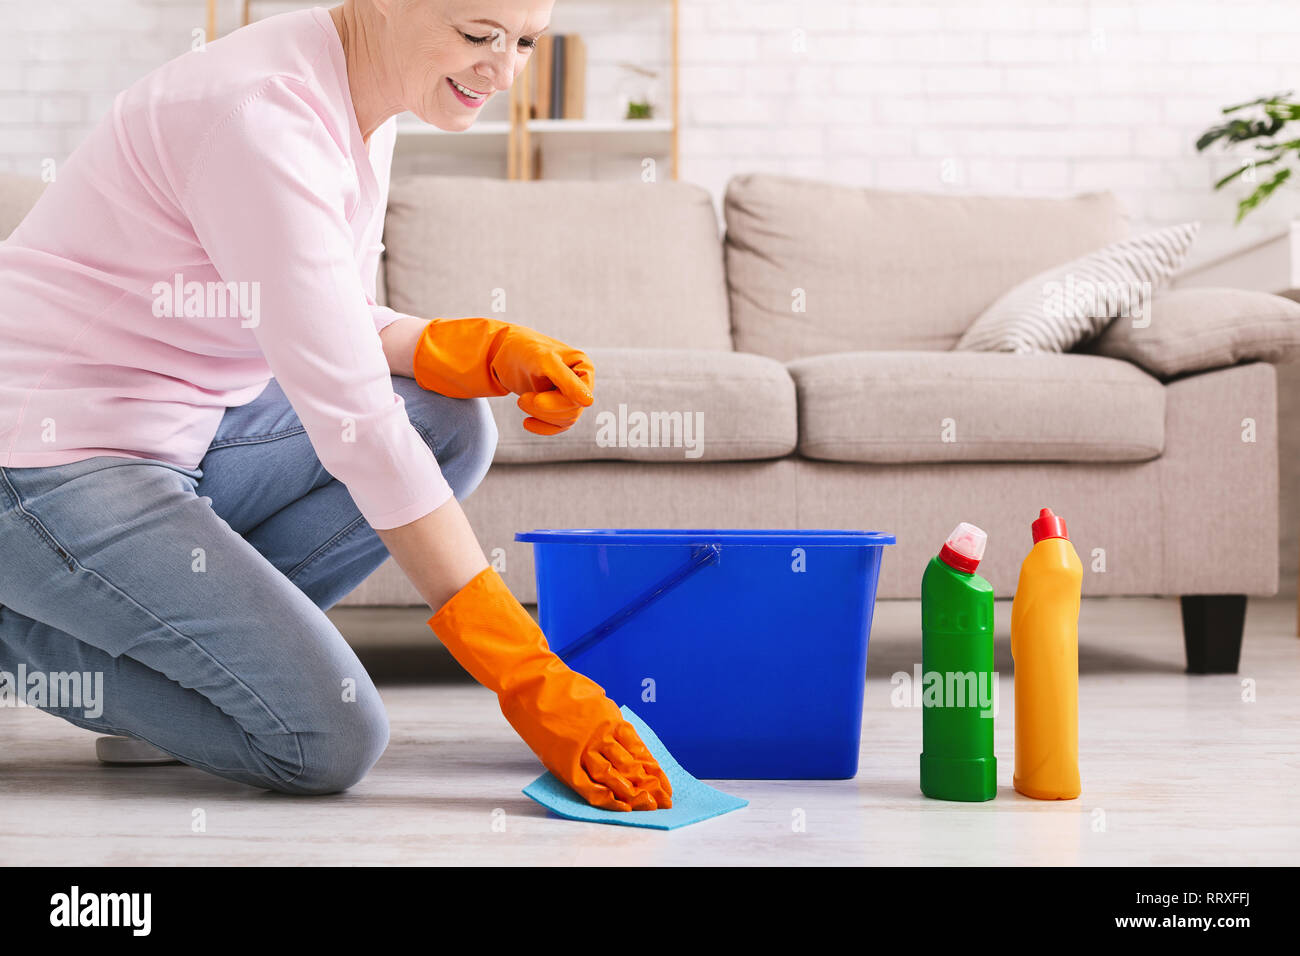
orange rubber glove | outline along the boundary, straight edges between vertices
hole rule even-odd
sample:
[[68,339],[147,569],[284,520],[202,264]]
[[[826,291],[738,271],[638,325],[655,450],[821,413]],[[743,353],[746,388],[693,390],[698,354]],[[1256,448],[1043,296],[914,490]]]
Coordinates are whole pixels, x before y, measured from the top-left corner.
[[454,398],[484,397],[519,394],[518,407],[530,416],[524,420],[524,428],[539,435],[552,435],[570,428],[593,399],[593,367],[584,352],[525,327],[483,317],[441,318],[428,321],[417,343],[414,356],[414,377],[421,387]]
[[649,810],[671,808],[671,783],[620,710],[597,683],[571,669],[549,649],[544,634],[490,566],[481,571],[429,619],[428,624],[451,653],[477,681],[495,692],[505,718],[548,769],[595,807],[614,810]]

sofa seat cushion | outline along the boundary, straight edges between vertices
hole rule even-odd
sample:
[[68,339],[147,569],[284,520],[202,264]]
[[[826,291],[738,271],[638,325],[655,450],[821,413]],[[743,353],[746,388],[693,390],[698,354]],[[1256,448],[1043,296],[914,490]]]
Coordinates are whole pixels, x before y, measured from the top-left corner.
[[904,351],[868,351],[814,356],[790,362],[787,366],[796,384],[799,408],[799,452],[806,457],[830,461],[883,463],[1001,461],[1127,462],[1157,458],[1164,446],[1165,389],[1155,378],[1128,362],[1091,355]]
[[716,350],[633,348],[592,348],[585,350],[594,367],[595,400],[571,429],[554,436],[540,436],[524,430],[516,395],[490,399],[499,435],[494,462],[517,463],[605,460],[660,461],[721,461],[778,458],[794,452],[797,426],[794,385],[784,366],[775,360],[755,355]]

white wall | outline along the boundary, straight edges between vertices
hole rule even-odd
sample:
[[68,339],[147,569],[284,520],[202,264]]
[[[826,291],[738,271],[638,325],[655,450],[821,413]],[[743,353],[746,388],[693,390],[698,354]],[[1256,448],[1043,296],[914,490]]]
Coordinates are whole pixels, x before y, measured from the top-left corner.
[[162,62],[189,50],[192,29],[204,27],[205,6],[202,0],[61,0],[49,3],[32,0],[0,0],[0,145],[0,168],[37,175],[43,158],[63,159],[111,104],[114,94]]
[[[944,3],[922,0],[888,3],[687,1],[684,81],[686,175],[716,187],[736,168],[764,168],[882,188],[1046,194],[1113,188],[1140,226],[1199,218],[1206,224],[1202,249],[1231,238],[1234,200],[1209,188],[1235,161],[1196,154],[1194,141],[1226,105],[1300,85],[1300,3],[1095,2]],[[1295,215],[1294,192],[1248,218],[1244,227],[1260,232]],[[793,30],[806,30],[806,52],[793,51]]]

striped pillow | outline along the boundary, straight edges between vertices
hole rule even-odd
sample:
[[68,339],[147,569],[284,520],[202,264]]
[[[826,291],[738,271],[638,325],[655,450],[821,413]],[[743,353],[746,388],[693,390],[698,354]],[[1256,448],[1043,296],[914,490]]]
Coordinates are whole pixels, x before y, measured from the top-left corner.
[[1061,266],[1042,272],[1016,286],[977,317],[959,340],[954,349],[1026,353],[1035,352],[1065,352],[1101,333],[1115,317],[1143,318],[1151,298],[1181,266],[1198,231],[1199,221],[1161,229],[1116,242]]

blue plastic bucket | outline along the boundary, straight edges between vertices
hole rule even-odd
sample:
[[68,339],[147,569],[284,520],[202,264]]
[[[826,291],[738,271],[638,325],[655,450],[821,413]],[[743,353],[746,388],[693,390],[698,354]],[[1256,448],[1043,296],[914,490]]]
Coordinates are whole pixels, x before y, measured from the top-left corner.
[[895,543],[893,535],[867,531],[774,530],[565,529],[518,533],[516,539],[534,544],[540,622],[552,649],[576,670],[598,682],[613,700],[637,710],[687,771],[698,777],[718,779],[845,779],[857,772],[868,643],[883,546]]

